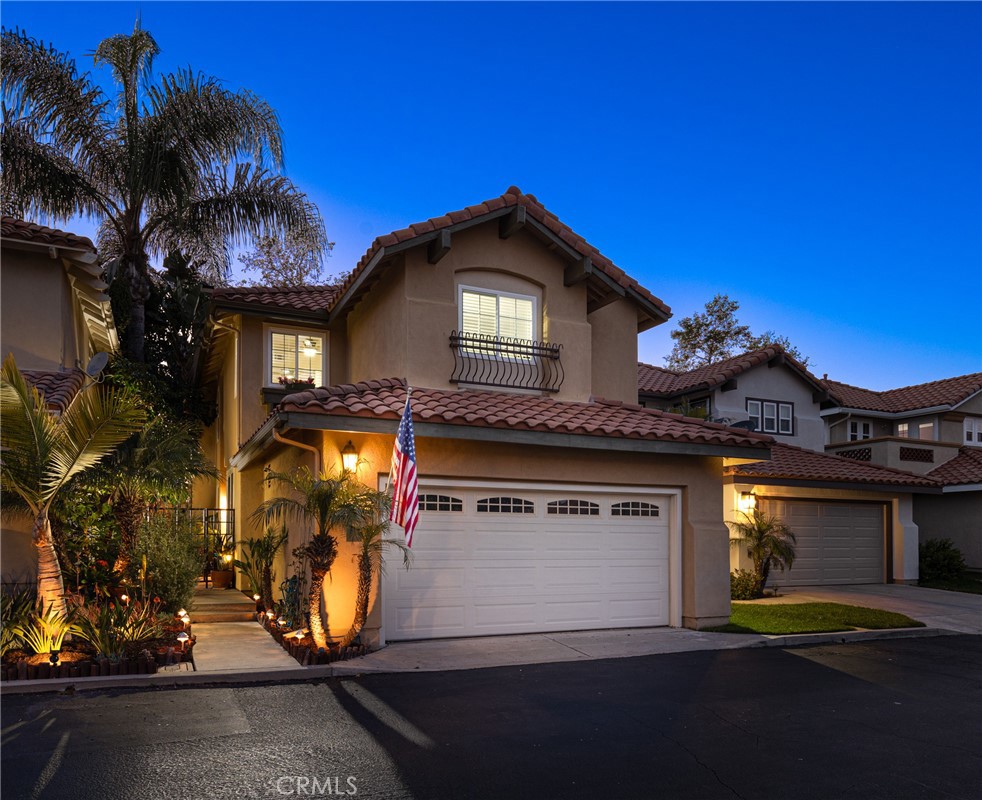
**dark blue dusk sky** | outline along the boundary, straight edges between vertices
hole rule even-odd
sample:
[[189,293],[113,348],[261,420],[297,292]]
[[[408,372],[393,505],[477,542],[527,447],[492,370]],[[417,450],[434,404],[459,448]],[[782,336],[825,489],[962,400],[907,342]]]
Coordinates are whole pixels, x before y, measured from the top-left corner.
[[[319,204],[336,247],[328,268],[351,268],[376,235],[501,194],[511,183],[537,196],[543,204],[671,306],[677,318],[689,316],[719,291],[741,302],[740,321],[788,336],[810,358],[813,372],[879,390],[982,370],[982,5],[975,3],[477,3],[469,4],[209,3],[24,3],[2,2],[2,23],[53,43],[92,69],[85,56],[105,36],[131,31],[138,13],[161,47],[158,72],[188,65],[264,96],[280,114],[285,134],[288,175]],[[671,348],[672,321],[640,337],[640,358],[659,365]],[[78,222],[76,232],[92,235],[92,227]]]

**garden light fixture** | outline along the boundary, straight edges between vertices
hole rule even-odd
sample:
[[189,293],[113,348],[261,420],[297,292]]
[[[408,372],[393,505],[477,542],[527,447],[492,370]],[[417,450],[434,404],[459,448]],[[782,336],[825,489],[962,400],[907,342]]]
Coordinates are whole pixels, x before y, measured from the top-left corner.
[[186,644],[189,640],[189,636],[186,632],[182,632],[177,635],[177,641],[181,644],[181,648],[182,652],[184,651]]
[[353,473],[356,471],[358,459],[358,452],[350,439],[341,451],[342,464],[345,471]]

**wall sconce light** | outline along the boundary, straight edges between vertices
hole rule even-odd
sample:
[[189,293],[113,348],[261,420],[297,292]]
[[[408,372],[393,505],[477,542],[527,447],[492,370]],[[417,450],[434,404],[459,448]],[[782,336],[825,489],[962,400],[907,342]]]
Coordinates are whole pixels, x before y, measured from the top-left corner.
[[738,510],[744,513],[751,513],[756,507],[756,495],[752,492],[741,492],[738,499]]
[[358,459],[358,452],[350,439],[341,451],[341,456],[344,470],[353,473],[356,471]]

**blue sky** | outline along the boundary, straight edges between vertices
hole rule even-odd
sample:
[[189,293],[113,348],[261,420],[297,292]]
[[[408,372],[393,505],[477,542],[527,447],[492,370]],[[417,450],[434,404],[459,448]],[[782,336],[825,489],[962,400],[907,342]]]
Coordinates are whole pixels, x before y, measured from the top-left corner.
[[[337,248],[327,267],[351,268],[376,235],[501,194],[512,183],[531,194],[672,307],[677,319],[692,314],[719,291],[741,302],[740,321],[788,336],[810,359],[813,372],[879,390],[982,370],[982,5],[975,3],[440,3],[4,3],[2,23],[53,43],[91,68],[85,57],[104,36],[130,31],[138,14],[162,47],[158,72],[188,65],[260,94],[279,112],[285,134],[288,175],[318,203]],[[659,365],[671,348],[672,321],[640,337],[640,358]]]

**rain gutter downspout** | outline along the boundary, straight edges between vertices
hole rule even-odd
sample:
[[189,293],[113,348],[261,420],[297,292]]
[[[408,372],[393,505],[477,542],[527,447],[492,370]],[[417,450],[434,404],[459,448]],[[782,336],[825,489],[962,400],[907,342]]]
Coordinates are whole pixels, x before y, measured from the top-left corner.
[[316,447],[297,441],[285,438],[274,428],[272,431],[272,436],[275,441],[288,445],[294,446],[311,452],[314,456],[315,477],[319,478],[321,474],[320,465],[320,452]]

